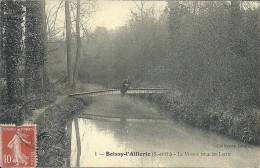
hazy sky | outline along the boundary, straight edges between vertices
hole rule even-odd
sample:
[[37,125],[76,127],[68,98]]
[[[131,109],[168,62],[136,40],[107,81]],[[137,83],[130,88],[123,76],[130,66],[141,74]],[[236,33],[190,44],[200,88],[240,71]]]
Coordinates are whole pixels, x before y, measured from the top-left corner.
[[[108,28],[115,28],[113,27],[124,25],[129,18],[130,11],[136,9],[138,4],[141,2],[135,1],[104,1],[99,0],[97,4],[97,11],[95,15],[94,16],[94,20],[95,25],[102,26],[104,26]],[[159,13],[160,12],[165,8],[166,2],[164,1],[148,1],[150,2],[145,2],[145,6],[149,7],[153,5]]]
[[[97,26],[103,26],[109,29],[112,29],[116,27],[124,25],[129,18],[130,11],[136,9],[138,4],[141,2],[137,1],[115,1],[101,0],[97,0],[96,7],[96,11],[93,15],[91,20],[90,21],[92,30],[93,29]],[[146,7],[150,7],[153,5],[158,13],[162,12],[165,6],[166,6],[166,2],[164,1],[146,1],[145,4]],[[60,0],[46,0],[46,5],[47,15],[50,11],[54,12],[60,2]],[[63,8],[61,8],[58,14],[57,21],[57,25],[64,25],[64,5],[63,3]],[[84,0],[81,1],[84,2]]]

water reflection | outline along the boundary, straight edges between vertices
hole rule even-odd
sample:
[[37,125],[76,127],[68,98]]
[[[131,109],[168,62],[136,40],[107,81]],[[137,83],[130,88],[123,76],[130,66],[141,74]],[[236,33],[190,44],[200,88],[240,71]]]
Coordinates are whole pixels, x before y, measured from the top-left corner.
[[[81,144],[81,151],[80,166],[85,167],[103,166],[116,167],[114,166],[139,167],[143,166],[150,167],[156,167],[160,166],[169,167],[208,167],[255,168],[259,168],[260,149],[257,147],[244,148],[232,147],[232,145],[238,146],[240,143],[223,136],[173,122],[164,122],[147,120],[147,118],[160,118],[166,120],[158,111],[157,107],[144,100],[136,99],[127,97],[113,96],[99,97],[83,112],[87,118],[91,116],[93,117],[88,119],[79,118],[79,128]],[[127,152],[150,152],[163,153],[164,156],[158,156],[154,157],[150,156],[145,157],[141,156],[129,157],[131,156],[106,156],[106,152],[124,153]],[[71,161],[71,166],[76,166],[76,154],[77,150],[76,146],[75,127],[73,126],[72,136]],[[105,116],[116,117],[112,119],[102,119],[92,116]],[[213,151],[217,156],[206,156],[208,153],[211,155]],[[173,156],[166,156],[170,151]],[[226,145],[226,147],[221,147],[221,145]],[[218,157],[220,151],[222,155]],[[200,156],[203,152],[204,156]],[[231,152],[231,156],[227,155]]]
[[[117,122],[103,121],[84,119],[79,119],[80,138],[82,143],[81,146],[81,155],[80,166],[84,167],[103,166],[111,166],[109,167],[120,166],[134,167],[149,166],[194,167],[198,166],[205,167],[220,167],[249,168],[254,167],[258,168],[260,155],[258,147],[242,148],[227,146],[228,145],[241,145],[240,143],[229,139],[225,137],[197,129],[174,123],[163,123],[129,122],[122,120]],[[106,152],[123,152],[121,153],[132,152],[171,152],[177,155],[169,156],[146,157],[138,156],[134,157],[126,156],[106,156]],[[76,147],[75,128],[73,125],[72,138],[72,143],[71,166],[75,166],[76,162]],[[224,155],[223,153],[231,153],[231,156],[185,156],[185,152],[189,152],[189,155],[203,152],[205,153],[220,152]],[[183,156],[177,156],[178,152],[183,154]],[[219,145],[226,144],[225,148]]]

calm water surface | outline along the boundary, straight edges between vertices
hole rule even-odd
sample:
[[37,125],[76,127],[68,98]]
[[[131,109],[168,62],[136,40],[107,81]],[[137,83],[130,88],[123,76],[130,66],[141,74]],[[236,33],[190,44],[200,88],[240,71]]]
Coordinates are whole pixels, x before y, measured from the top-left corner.
[[[155,167],[205,167],[250,168],[260,168],[260,148],[246,145],[223,136],[205,131],[185,125],[176,123],[174,121],[164,122],[159,121],[155,122],[148,120],[126,120],[121,121],[107,120],[103,121],[94,119],[88,119],[78,118],[81,144],[81,151],[80,166],[85,167],[104,166],[139,167],[143,166],[148,167],[154,166]],[[153,115],[156,113],[156,108],[152,109],[150,105],[145,102],[141,106],[140,101],[136,102],[125,98],[124,102],[118,100],[114,98],[105,98],[110,101],[101,107],[98,102],[85,110],[86,113],[92,113],[94,109],[99,111],[103,109],[104,111],[113,113],[114,108],[125,103],[140,111],[152,111]],[[163,155],[151,156],[107,156],[107,152],[112,153],[141,152],[156,153],[158,154],[163,153]],[[76,151],[77,153],[75,130],[73,125],[72,138],[71,166],[76,166]],[[218,156],[212,156],[213,151]],[[99,100],[103,102],[106,100]]]

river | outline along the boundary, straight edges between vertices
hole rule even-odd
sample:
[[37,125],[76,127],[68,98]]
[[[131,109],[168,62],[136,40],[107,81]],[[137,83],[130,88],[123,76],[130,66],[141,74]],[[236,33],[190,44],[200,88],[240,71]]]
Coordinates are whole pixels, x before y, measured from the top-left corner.
[[[91,114],[101,116],[114,116],[114,118],[105,119],[99,118],[78,118],[81,144],[81,148],[80,167],[102,167],[106,166],[113,167],[118,166],[125,167],[199,167],[256,168],[260,167],[260,147],[247,145],[218,134],[196,128],[169,120],[160,114],[159,110],[156,106],[144,100],[117,96],[106,96],[95,100],[90,106],[85,109],[84,113],[89,115]],[[72,136],[71,157],[71,166],[76,166],[77,148],[76,144],[75,127],[73,126]],[[156,121],[147,118],[160,118]]]

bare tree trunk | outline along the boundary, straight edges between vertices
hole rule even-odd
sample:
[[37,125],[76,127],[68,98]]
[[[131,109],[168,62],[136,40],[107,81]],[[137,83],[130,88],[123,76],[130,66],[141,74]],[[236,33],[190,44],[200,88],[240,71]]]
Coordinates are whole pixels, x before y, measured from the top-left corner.
[[81,146],[80,133],[79,129],[78,118],[76,118],[74,119],[75,127],[75,132],[77,144],[77,154],[76,167],[79,167],[80,165],[81,150]]
[[16,103],[20,101],[20,95],[21,95],[19,87],[19,82],[20,82],[18,77],[19,65],[19,58],[22,54],[22,28],[23,16],[22,18],[23,11],[22,6],[20,1],[8,0],[9,1],[6,0],[2,3],[4,3],[5,14],[4,39],[4,51],[6,62],[6,77],[7,89],[7,93],[8,105]]
[[69,5],[69,0],[65,0],[65,14],[66,30],[66,39],[67,55],[67,77],[68,85],[71,86],[72,84],[73,77],[72,70],[72,59],[71,42],[71,19]]
[[47,18],[45,10],[46,3],[45,0],[41,0],[41,5],[42,21],[42,32],[43,48],[43,57],[44,57],[42,70],[43,74],[42,79],[43,93],[46,94],[49,83],[49,80],[47,74],[46,62],[47,60],[47,25],[46,20]]
[[141,0],[141,5],[140,9],[141,15],[141,23],[144,24],[144,11],[145,13],[144,8],[144,2],[145,1]]
[[198,2],[199,1],[193,1],[193,12],[194,16],[196,13]]
[[240,28],[241,17],[240,8],[240,1],[238,0],[232,0],[231,3],[231,28],[230,32],[231,30],[231,36],[234,38],[232,39],[237,41],[235,42],[239,42],[240,38],[240,30],[239,32]]
[[80,0],[77,0],[77,7],[76,24],[76,48],[77,46],[76,51],[77,49],[76,54],[76,59],[74,68],[73,81],[73,87],[76,87],[76,84],[78,76],[79,64],[79,60],[81,56],[82,49],[80,33]]

